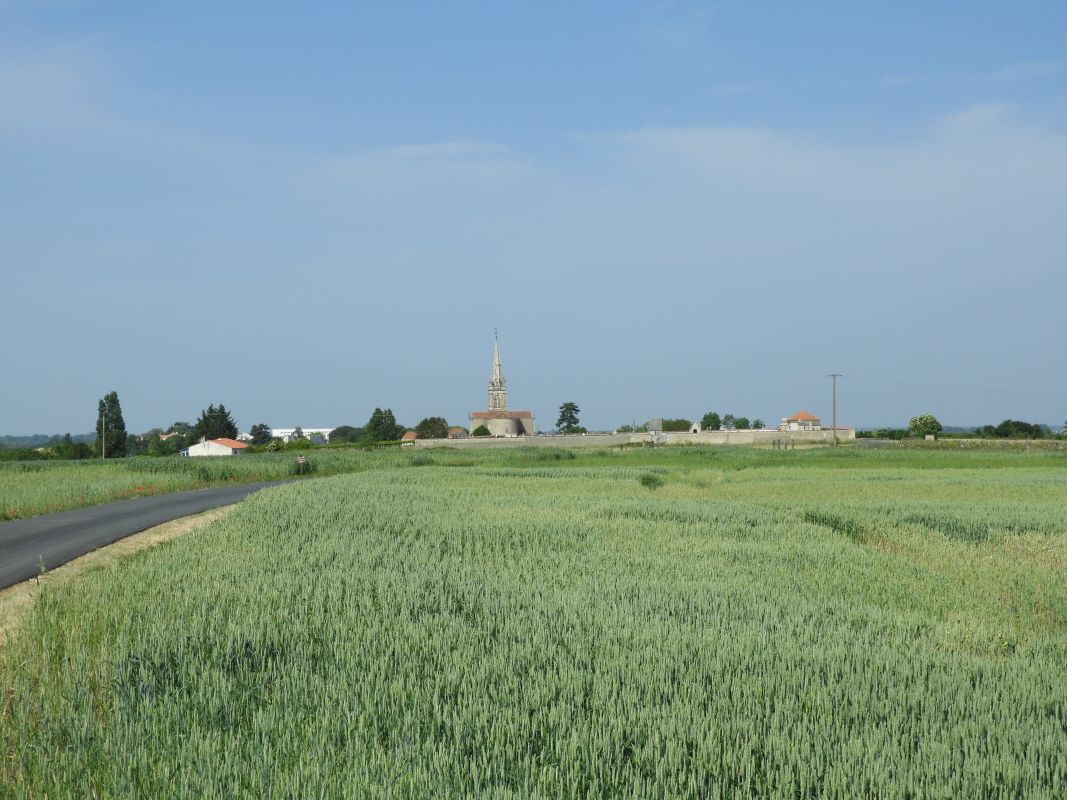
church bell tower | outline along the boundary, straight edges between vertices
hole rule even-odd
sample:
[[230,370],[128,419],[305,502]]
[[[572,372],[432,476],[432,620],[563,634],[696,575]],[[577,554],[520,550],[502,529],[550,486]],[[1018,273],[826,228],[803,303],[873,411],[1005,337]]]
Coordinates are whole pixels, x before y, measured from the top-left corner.
[[488,396],[489,401],[488,410],[493,411],[503,411],[507,409],[507,394],[506,385],[501,366],[498,336],[494,330],[494,353],[491,377],[489,381]]

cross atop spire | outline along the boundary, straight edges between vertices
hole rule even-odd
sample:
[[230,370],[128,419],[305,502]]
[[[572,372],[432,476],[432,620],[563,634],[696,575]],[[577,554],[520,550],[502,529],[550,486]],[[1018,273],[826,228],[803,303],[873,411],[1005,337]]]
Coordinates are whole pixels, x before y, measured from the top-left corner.
[[503,375],[500,357],[498,333],[494,327],[494,350],[492,371],[489,383],[489,410],[494,411],[507,409],[507,400],[506,383]]

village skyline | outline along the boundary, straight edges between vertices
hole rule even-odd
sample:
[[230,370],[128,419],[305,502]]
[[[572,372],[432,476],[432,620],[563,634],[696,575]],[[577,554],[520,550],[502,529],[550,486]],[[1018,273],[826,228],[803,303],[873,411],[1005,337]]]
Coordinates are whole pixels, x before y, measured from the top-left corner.
[[[559,427],[547,421],[540,425],[535,422],[538,415],[534,412],[509,410],[507,382],[503,370],[498,329],[493,330],[493,355],[488,384],[488,401],[484,407],[469,411],[461,424],[458,416],[441,416],[448,424],[470,432],[483,423],[488,436],[526,436],[555,431]],[[803,408],[779,417],[747,416],[745,411],[710,406],[706,411],[696,413],[636,415],[610,427],[582,426],[582,431],[608,432],[620,430],[659,430],[658,424],[665,419],[676,422],[687,421],[692,425],[707,427],[707,416],[714,415],[716,427],[721,419],[723,428],[733,429],[735,416],[743,429],[776,429],[791,419],[813,420],[820,426],[822,419]],[[328,440],[330,431],[342,426],[359,427],[359,421],[348,418],[330,425],[292,423],[289,419],[282,426],[264,422],[261,414],[255,422],[240,420],[239,428],[242,438],[250,440],[248,432],[256,428],[270,428],[272,436],[286,442],[294,434],[303,435],[312,434]],[[841,418],[836,423],[853,430],[902,429],[907,427],[906,422],[898,420],[876,424],[858,425]],[[130,426],[129,432],[172,431],[176,423],[188,420],[178,415],[171,425],[158,421],[147,427]],[[836,412],[836,381],[850,377],[838,373],[825,376],[832,379],[831,415]],[[949,420],[946,430],[969,430],[992,424],[988,421],[964,426]],[[1037,425],[1044,425],[1055,431],[1067,430],[1067,423],[1037,421]],[[401,421],[400,415],[394,415],[400,428],[414,429],[414,422]],[[950,391],[970,391],[962,387],[928,387]],[[24,433],[0,434],[0,437],[13,438],[32,434]],[[382,407],[392,408],[387,404],[375,404],[374,414]],[[572,400],[565,400],[561,405],[579,406]],[[441,415],[431,413],[422,415],[421,420]],[[583,420],[590,417],[579,408]],[[47,434],[34,432],[38,435],[59,435],[54,432]],[[87,434],[77,433],[77,437],[84,438]],[[541,419],[555,419],[556,411],[550,417]],[[832,427],[828,421],[823,427]],[[76,429],[68,428],[67,434]],[[815,409],[822,406],[811,404]]]

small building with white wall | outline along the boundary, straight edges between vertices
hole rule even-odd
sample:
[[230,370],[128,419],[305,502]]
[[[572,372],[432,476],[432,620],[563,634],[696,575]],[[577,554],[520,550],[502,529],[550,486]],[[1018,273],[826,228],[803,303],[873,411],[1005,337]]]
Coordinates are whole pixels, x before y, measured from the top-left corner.
[[188,457],[215,456],[231,456],[240,454],[249,446],[245,443],[229,438],[218,439],[202,441],[180,451],[180,455]]

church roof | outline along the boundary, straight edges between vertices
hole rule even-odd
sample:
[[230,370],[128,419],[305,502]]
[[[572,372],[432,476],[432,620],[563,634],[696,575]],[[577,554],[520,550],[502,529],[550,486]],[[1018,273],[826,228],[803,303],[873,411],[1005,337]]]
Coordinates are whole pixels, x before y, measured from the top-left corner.
[[533,419],[533,414],[529,411],[475,411],[470,414],[470,419]]

